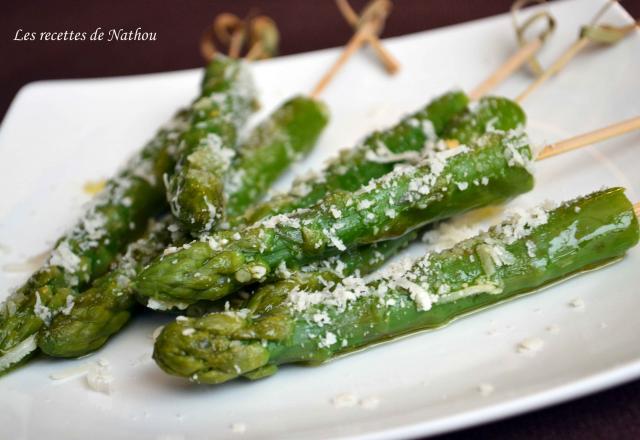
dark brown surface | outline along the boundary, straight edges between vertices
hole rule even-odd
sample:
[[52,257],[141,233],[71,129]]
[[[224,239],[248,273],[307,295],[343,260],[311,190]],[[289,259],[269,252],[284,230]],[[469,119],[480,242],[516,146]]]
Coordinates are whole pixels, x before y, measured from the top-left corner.
[[[172,0],[26,0],[18,1],[2,0],[0,4],[0,51],[3,67],[0,72],[0,119],[20,86],[35,80],[61,78],[76,78],[144,73],[189,68],[202,65],[196,44],[203,30],[217,13],[227,11],[243,16],[251,10],[269,15],[278,23],[282,33],[281,54],[288,54],[341,45],[350,36],[350,30],[340,15],[332,0]],[[513,0],[396,0],[394,9],[387,23],[384,36],[392,36],[439,27],[505,12]],[[99,26],[104,29],[115,28],[133,29],[140,27],[146,31],[158,33],[158,42],[13,42],[17,30],[32,31],[57,31],[72,30],[90,32]],[[624,5],[636,15],[640,15],[640,0],[628,0]],[[354,0],[354,6],[364,5],[364,0]]]
[[573,401],[524,415],[461,431],[436,437],[433,440],[503,440],[507,439],[530,440],[569,440],[610,439],[623,440],[640,439],[640,381],[635,381],[628,384]]
[[[188,1],[142,0],[92,1],[86,0],[3,1],[0,6],[0,52],[3,67],[0,71],[0,119],[21,86],[35,80],[59,78],[75,78],[132,74],[191,68],[202,64],[196,44],[203,29],[218,12],[228,11],[243,16],[251,9],[271,16],[279,25],[282,35],[281,54],[288,54],[341,45],[348,39],[350,32],[331,0],[192,0]],[[533,413],[443,436],[438,439],[454,440],[470,438],[489,439],[554,439],[565,440],[599,438],[640,439],[640,380],[605,392]],[[396,0],[396,6],[389,19],[383,36],[393,36],[448,25],[503,12],[509,8],[511,0]],[[158,33],[158,42],[16,42],[12,40],[18,28],[26,31],[56,31],[73,30],[90,32],[100,25],[103,29],[114,28],[134,29],[139,26],[145,31]],[[640,16],[640,0],[628,0],[623,5],[636,17]],[[355,1],[353,5],[360,6],[364,1]]]

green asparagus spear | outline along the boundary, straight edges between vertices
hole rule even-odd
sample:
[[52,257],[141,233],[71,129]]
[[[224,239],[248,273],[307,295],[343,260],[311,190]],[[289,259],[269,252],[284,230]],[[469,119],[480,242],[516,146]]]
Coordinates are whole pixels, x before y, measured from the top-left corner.
[[[135,303],[130,284],[132,278],[153,258],[162,253],[163,249],[171,244],[178,244],[167,229],[172,223],[168,219],[158,223],[154,223],[146,236],[131,245],[114,270],[96,281],[89,290],[82,292],[74,302],[68,313],[56,317],[47,329],[39,333],[38,345],[45,354],[60,357],[74,357],[83,355],[100,347],[130,319]],[[300,97],[288,101],[265,123],[258,127],[241,152],[239,160],[234,164],[236,189],[227,208],[242,209],[242,203],[250,203],[261,195],[261,188],[265,188],[294,157],[310,148],[326,123],[324,107],[316,101]],[[267,166],[264,175],[259,175],[261,167]],[[212,88],[204,85],[205,90]]]
[[[306,286],[325,286],[338,283],[343,278],[351,275],[364,276],[376,270],[416,239],[419,234],[414,231],[399,238],[363,246],[323,260],[314,262],[296,270],[289,270],[283,262],[278,266],[277,273],[278,280],[273,283],[258,285],[256,292],[260,292],[264,290],[289,291],[294,289],[307,290]],[[230,303],[237,308],[243,308],[250,296],[254,296],[242,291],[241,294],[215,301],[201,301],[189,306],[185,312],[187,316],[202,316],[207,313],[228,309]]]
[[[482,134],[487,128],[505,131],[521,127],[525,124],[526,118],[524,114],[517,104],[504,98],[494,97],[485,97],[478,103],[467,109],[447,124],[444,133],[447,138],[454,139],[458,137],[466,142],[474,136]],[[466,102],[459,95],[449,94],[430,105],[427,110],[431,114],[439,115],[443,108],[456,105],[459,101]],[[395,129],[396,137],[390,135],[385,139],[391,139],[395,150],[399,150],[398,144],[404,141],[402,136],[408,136],[409,142],[415,134],[412,130],[407,130],[408,126],[415,125],[415,121],[408,125],[401,123]],[[191,313],[199,313],[204,309],[211,307],[209,303],[203,305],[191,306]],[[440,126],[444,125],[444,117],[436,118]],[[226,184],[225,188],[230,188],[235,185]],[[431,139],[427,144],[431,147],[433,143]],[[243,179],[249,184],[252,179]],[[255,144],[269,144],[263,141]],[[159,303],[155,303],[156,307],[163,306]],[[415,147],[418,143],[408,143]],[[228,207],[227,212],[233,216]],[[169,302],[164,307],[170,307]],[[256,136],[257,139],[263,136]],[[231,236],[226,238],[230,240]]]
[[210,314],[200,318],[183,318],[166,326],[156,341],[153,357],[160,367],[169,374],[190,378],[194,382],[216,384],[242,376],[257,378],[273,374],[280,364],[299,362],[317,363],[345,353],[411,333],[441,327],[459,317],[538,290],[572,275],[601,266],[624,255],[627,250],[637,244],[640,232],[633,207],[620,188],[612,188],[570,201],[554,209],[542,207],[520,212],[486,232],[462,242],[450,249],[419,258],[406,273],[391,275],[366,283],[361,279],[350,277],[334,287],[306,286],[308,290],[283,291],[271,289],[255,295],[245,309]]
[[[43,325],[49,323],[60,311],[70,307],[76,294],[87,287],[91,282],[106,272],[117,255],[143,232],[149,219],[165,208],[163,176],[174,168],[178,139],[187,128],[194,110],[193,106],[187,110],[179,112],[169,124],[159,130],[153,139],[138,153],[134,156],[119,174],[108,182],[105,189],[97,196],[84,216],[66,235],[59,239],[48,262],[0,306],[0,374],[21,362],[37,348],[36,334]],[[209,94],[211,86],[220,80],[217,76],[221,73],[214,63],[207,68],[202,85],[202,94]]]
[[[447,123],[443,134],[444,138],[468,144],[472,139],[481,135],[485,132],[498,130],[505,131],[522,127],[526,124],[526,116],[519,106],[512,101],[499,97],[486,97],[471,105],[462,112],[457,114]],[[207,300],[204,305],[193,305],[189,307],[188,315],[193,316],[197,314],[202,314],[202,310],[219,307],[226,301],[219,301],[220,304],[211,305]],[[231,203],[227,206],[227,212],[230,217],[232,226],[236,226],[243,221],[244,217],[233,217],[234,213],[228,208]],[[430,106],[431,112],[436,112],[437,106]],[[433,146],[433,142],[428,142],[425,148]],[[398,137],[396,141],[401,142],[402,137]],[[237,298],[232,298],[236,303]],[[268,206],[269,202],[262,206]],[[250,181],[255,179],[244,179]]]
[[[140,269],[172,242],[167,228],[169,219],[153,225],[147,235],[131,245],[114,270],[96,281],[90,289],[78,295],[68,312],[56,317],[47,329],[39,333],[38,345],[45,354],[60,357],[74,357],[83,355],[100,347],[130,319],[135,303],[131,290],[130,282]],[[304,98],[295,98],[281,107],[269,121],[258,128],[242,153],[239,163],[234,168],[245,173],[239,177],[235,195],[244,190],[246,194],[239,194],[238,201],[229,206],[241,209],[241,203],[249,203],[261,194],[259,188],[264,188],[286,165],[290,161],[294,159],[296,153],[302,153],[312,145],[326,121],[324,109],[320,103]],[[258,176],[260,165],[270,168],[266,171],[267,176]]]
[[[453,119],[448,123],[443,133],[444,139],[465,143],[487,131],[501,130],[506,131],[524,126],[526,121],[526,116],[517,104],[507,99],[499,97],[486,97],[471,105],[461,113],[455,115]],[[184,314],[191,316],[201,316],[206,312],[221,311],[231,303],[232,306],[241,306],[249,296],[249,292],[239,292],[239,294],[213,302],[209,301],[201,301],[188,307]],[[299,270],[293,270],[290,276],[300,282],[318,275],[315,269],[308,273],[310,267],[314,267],[318,265],[314,263]],[[407,236],[384,242],[385,247],[400,250],[399,243],[405,242]],[[340,264],[343,260],[350,261],[358,261],[352,255],[345,259],[340,256],[333,256],[323,262],[335,261]],[[274,288],[285,288],[295,285],[290,279],[274,283]],[[378,253],[385,257],[376,261],[381,264],[387,259],[393,256],[394,252]],[[347,253],[369,252],[370,246],[364,246]],[[347,269],[340,273],[352,274]],[[364,269],[359,268],[360,273],[365,273]],[[228,208],[227,213],[231,215]],[[233,225],[233,217],[231,219]]]
[[238,138],[238,131],[245,123],[250,115],[255,103],[255,93],[252,81],[247,68],[243,62],[220,56],[214,59],[208,69],[210,74],[203,83],[204,88],[208,93],[194,103],[189,128],[179,137],[178,160],[174,174],[167,178],[167,198],[173,213],[184,228],[196,234],[213,230],[214,225],[224,217],[224,179],[234,156]]
[[396,126],[384,131],[376,131],[354,148],[342,151],[320,174],[308,176],[296,182],[288,193],[273,198],[249,211],[245,216],[244,223],[250,224],[269,216],[293,211],[297,209],[313,205],[328,193],[337,190],[354,191],[374,178],[377,178],[391,171],[396,163],[407,157],[415,157],[417,152],[421,151],[425,145],[436,141],[453,115],[463,111],[468,103],[468,97],[462,92],[450,92],[434,100],[425,107],[401,120]]
[[266,192],[270,186],[292,162],[311,150],[328,121],[328,113],[326,107],[322,102],[298,95],[284,103],[264,122],[253,131],[246,143],[244,143],[225,180],[226,206],[226,214],[230,219],[241,215]]
[[342,151],[319,175],[311,175],[297,181],[288,193],[277,196],[249,211],[243,219],[247,224],[251,224],[263,218],[311,206],[322,198],[326,193],[339,190],[355,191],[372,179],[377,178],[391,171],[396,163],[417,158],[420,152],[441,147],[436,142],[438,138],[451,140],[458,144],[467,144],[486,132],[496,130],[507,131],[524,127],[527,118],[517,103],[502,97],[484,97],[477,103],[468,104],[468,98],[461,92],[450,92],[436,99],[419,111],[405,118],[395,126],[385,131],[375,132],[354,149]]
[[215,300],[237,290],[243,285],[268,279],[283,260],[288,267],[296,267],[354,247],[400,236],[423,225],[483,206],[501,202],[533,188],[533,176],[528,170],[531,153],[526,136],[520,133],[490,133],[479,138],[475,144],[432,154],[419,164],[398,166],[393,172],[373,181],[354,193],[338,192],[328,195],[314,207],[285,215],[278,215],[234,233],[226,238],[209,236],[153,263],[138,276],[135,288],[140,295],[178,307],[183,307],[200,299]]
[[523,128],[526,124],[526,115],[520,106],[515,102],[503,97],[488,96],[482,98],[477,102],[473,102],[464,110],[453,115],[440,136],[444,139],[451,140],[458,144],[470,144],[484,133],[494,131],[507,131]]
[[161,220],[152,220],[144,236],[129,245],[125,253],[119,257],[112,270],[94,282],[89,289],[78,294],[62,313],[53,318],[49,326],[42,329],[38,335],[38,347],[46,354],[58,357],[78,357],[100,348],[111,336],[119,331],[129,320],[137,303],[133,295],[132,280],[142,268],[171,244],[179,244],[185,238],[171,217],[167,216]]

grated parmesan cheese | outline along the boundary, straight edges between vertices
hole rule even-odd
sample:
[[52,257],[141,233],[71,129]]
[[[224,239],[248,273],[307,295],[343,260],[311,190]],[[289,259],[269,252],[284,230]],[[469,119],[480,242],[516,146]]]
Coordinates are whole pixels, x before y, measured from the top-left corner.
[[241,434],[245,433],[247,428],[245,423],[239,423],[235,422],[237,423],[232,423],[230,426],[230,430],[235,434]]
[[39,292],[36,292],[36,301],[34,305],[34,309],[33,310],[35,315],[43,321],[46,326],[48,327],[54,315],[52,310],[48,307],[44,305],[41,299]]
[[181,332],[183,336],[190,336],[194,334],[196,330],[193,328],[187,328],[183,329],[182,332]]
[[569,303],[569,304],[572,308],[579,309],[584,309],[585,305],[584,301],[582,299],[578,298],[573,298]]
[[49,260],[49,264],[53,266],[58,266],[64,269],[67,273],[72,274],[78,271],[81,261],[80,257],[73,252],[68,241],[63,239],[53,251]]
[[86,363],[81,365],[65,369],[49,375],[49,379],[56,381],[66,381],[72,379],[78,378],[87,375],[91,367],[92,364]]
[[19,362],[37,349],[36,333],[25,339],[0,357],[0,371],[4,371],[11,366]]
[[417,309],[421,311],[427,311],[431,309],[432,305],[432,300],[431,296],[428,291],[421,286],[405,278],[400,279],[396,280],[396,285],[408,291],[412,300],[416,303]]
[[556,334],[559,333],[560,329],[559,325],[553,324],[546,327],[546,331],[547,331],[552,334]]
[[326,332],[326,334],[321,338],[320,339],[319,343],[319,347],[329,347],[337,343],[337,338],[335,334],[331,332]]
[[315,323],[317,324],[321,327],[326,324],[330,324],[331,320],[327,312],[326,311],[322,311],[322,312],[315,313],[312,318]]
[[331,399],[331,402],[335,408],[346,408],[355,407],[358,403],[358,398],[355,394],[351,393],[343,393],[338,395],[337,395]]
[[533,338],[528,338],[520,342],[517,346],[517,352],[521,354],[526,354],[533,355],[537,352],[541,351],[544,346],[544,341],[537,337],[531,337]]
[[65,307],[60,310],[61,313],[68,316],[71,312],[75,304],[74,302],[74,298],[72,295],[68,295],[67,294]]
[[300,229],[300,220],[294,217],[287,214],[279,214],[270,217],[256,224],[256,226],[261,226],[265,228],[273,229],[280,225],[296,229]]
[[484,397],[491,395],[494,391],[495,389],[493,385],[489,383],[482,383],[478,385],[478,392]]
[[89,387],[93,390],[108,395],[112,393],[113,389],[114,378],[111,374],[111,371],[109,363],[105,361],[99,362],[96,364],[91,366],[86,376],[86,380]]
[[440,223],[436,228],[428,230],[423,234],[422,241],[427,244],[429,250],[437,252],[443,250],[452,248],[457,244],[478,234],[480,228],[466,225],[457,226],[453,221]]
[[362,398],[359,403],[362,408],[368,410],[373,410],[377,408],[379,406],[380,402],[380,398],[375,396],[369,396],[369,397]]

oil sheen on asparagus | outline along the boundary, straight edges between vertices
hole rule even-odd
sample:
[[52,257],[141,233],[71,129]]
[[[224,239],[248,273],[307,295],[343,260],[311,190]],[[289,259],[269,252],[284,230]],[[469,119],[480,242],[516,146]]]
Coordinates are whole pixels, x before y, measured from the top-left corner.
[[595,268],[622,257],[626,251],[638,243],[639,229],[633,207],[620,188],[610,188],[553,207],[545,205],[515,212],[502,223],[449,249],[419,258],[406,272],[387,276],[368,282],[356,277],[345,278],[341,283],[312,283],[290,289],[266,289],[255,295],[243,309],[209,314],[199,318],[182,318],[166,326],[156,341],[153,358],[165,372],[201,383],[217,384],[242,376],[258,378],[274,374],[280,364],[303,362],[315,363],[410,333],[441,327],[459,317],[538,290],[572,275]]
[[236,291],[243,285],[265,280],[272,276],[281,261],[289,267],[297,267],[355,247],[400,236],[423,225],[480,207],[501,202],[533,188],[533,177],[529,170],[531,151],[526,136],[520,132],[492,132],[482,136],[469,145],[429,153],[417,165],[404,164],[378,179],[373,180],[355,192],[333,192],[310,208],[271,217],[248,227],[239,232],[213,236],[191,243],[153,263],[137,277],[136,288],[139,294],[169,305],[182,307],[201,299],[214,300]]

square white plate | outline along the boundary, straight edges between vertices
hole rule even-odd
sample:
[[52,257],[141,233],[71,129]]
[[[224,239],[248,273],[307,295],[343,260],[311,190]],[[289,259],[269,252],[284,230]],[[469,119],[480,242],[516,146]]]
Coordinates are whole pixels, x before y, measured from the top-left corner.
[[[139,318],[90,359],[66,361],[39,359],[0,380],[0,438],[189,439],[240,437],[231,428],[233,424],[245,424],[244,438],[387,438],[433,434],[499,418],[578,396],[640,376],[637,270],[640,263],[640,249],[635,248],[622,263],[539,293],[462,320],[445,329],[410,337],[315,368],[287,367],[271,379],[253,383],[239,381],[218,387],[195,386],[162,373],[150,359],[152,331],[169,318],[151,313]],[[195,94],[200,70],[106,79],[38,82],[21,89],[0,129],[0,269],[45,251],[79,214],[87,197],[82,191],[83,183],[112,175],[125,158],[151,136],[157,127]],[[398,76],[388,77],[367,52],[357,54],[323,96],[332,111],[332,121],[313,154],[294,171],[317,167],[340,147],[350,146],[369,131],[393,124],[400,117],[454,86],[469,90],[514,51],[513,32],[507,15],[393,39],[384,42],[403,64]],[[640,91],[638,87],[640,35],[636,33],[613,48],[588,50],[523,104],[529,116],[529,131],[536,144],[561,139],[640,114]],[[536,189],[512,203],[525,206],[546,198],[565,199],[608,185],[624,185],[631,200],[640,201],[640,134],[636,133],[538,164]],[[309,91],[322,72],[337,56],[337,48],[255,63],[254,72],[263,98],[261,117],[292,93]],[[547,64],[575,39],[577,31],[605,0],[571,0],[550,5],[560,25],[540,57]],[[111,396],[89,390],[84,380],[52,381],[48,375],[100,358],[110,360],[116,380]],[[333,407],[331,399],[343,393],[380,399],[376,409]],[[515,352],[517,343],[532,336],[544,339],[544,349],[531,358]],[[532,79],[521,71],[496,91],[512,98]],[[0,298],[30,274],[0,270]],[[605,19],[618,25],[631,20],[621,7],[614,6]],[[479,384],[492,384],[494,392],[484,397],[478,390]],[[575,297],[585,302],[583,309],[568,306]],[[287,188],[293,173],[279,181],[279,188]],[[545,330],[555,324],[557,332]]]

